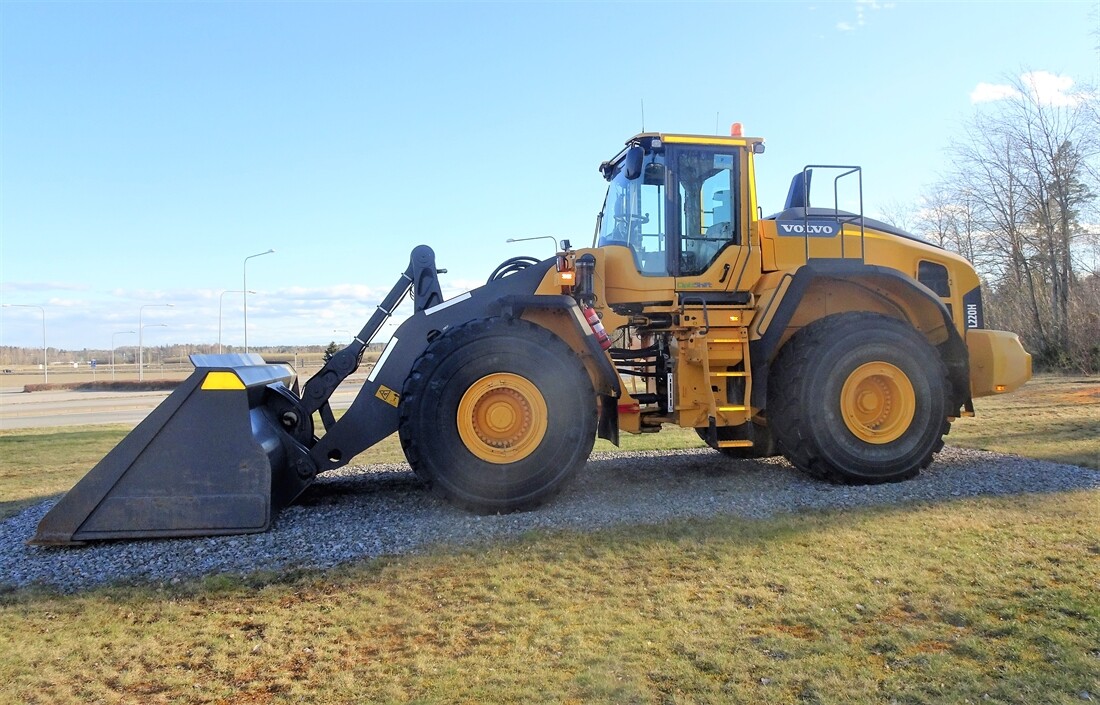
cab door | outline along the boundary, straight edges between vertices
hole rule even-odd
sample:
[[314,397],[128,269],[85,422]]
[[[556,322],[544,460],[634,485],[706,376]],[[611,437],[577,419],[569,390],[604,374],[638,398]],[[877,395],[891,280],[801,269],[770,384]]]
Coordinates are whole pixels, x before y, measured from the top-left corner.
[[670,239],[668,269],[675,278],[676,291],[682,296],[689,292],[696,295],[713,294],[702,298],[721,300],[747,298],[737,292],[747,292],[760,275],[759,266],[752,267],[750,221],[752,210],[749,184],[750,156],[744,146],[720,145],[670,145],[669,223]]

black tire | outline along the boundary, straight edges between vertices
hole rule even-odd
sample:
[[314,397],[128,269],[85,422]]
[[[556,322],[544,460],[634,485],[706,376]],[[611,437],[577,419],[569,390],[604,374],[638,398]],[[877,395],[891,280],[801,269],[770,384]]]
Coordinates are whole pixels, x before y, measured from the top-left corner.
[[914,328],[896,319],[874,313],[844,313],[825,317],[803,328],[788,341],[773,363],[769,380],[769,425],[784,456],[801,470],[817,478],[845,484],[873,484],[905,480],[917,475],[943,446],[943,436],[950,430],[947,371],[936,350]]
[[715,429],[718,441],[731,440],[753,440],[753,446],[726,448],[720,448],[707,441],[708,428],[696,428],[697,434],[707,445],[725,456],[736,459],[758,459],[779,455],[778,445],[768,427],[750,423],[734,427],[719,427]]
[[[477,513],[505,513],[530,509],[553,498],[586,461],[594,444],[597,421],[596,396],[587,372],[574,351],[552,332],[524,320],[494,318],[475,320],[457,327],[432,342],[414,365],[401,395],[399,435],[408,462],[436,494]],[[494,409],[503,414],[498,424]]]

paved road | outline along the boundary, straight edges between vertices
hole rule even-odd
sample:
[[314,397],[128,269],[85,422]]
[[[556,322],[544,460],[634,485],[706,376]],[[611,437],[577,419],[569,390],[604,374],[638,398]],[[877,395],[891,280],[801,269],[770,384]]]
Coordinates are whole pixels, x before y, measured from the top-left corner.
[[[24,393],[21,388],[0,388],[0,430],[24,428],[37,428],[93,424],[118,424],[135,425],[145,418],[170,393],[141,391],[107,392],[48,391]],[[357,375],[346,380],[329,401],[334,409],[347,409],[364,381],[364,376]]]

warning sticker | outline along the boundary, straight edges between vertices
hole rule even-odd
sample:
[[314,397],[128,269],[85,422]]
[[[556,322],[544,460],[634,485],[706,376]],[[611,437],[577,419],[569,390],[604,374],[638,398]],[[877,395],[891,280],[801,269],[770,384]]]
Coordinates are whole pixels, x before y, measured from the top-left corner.
[[400,398],[399,394],[383,385],[380,386],[375,395],[378,398],[396,408],[399,404]]

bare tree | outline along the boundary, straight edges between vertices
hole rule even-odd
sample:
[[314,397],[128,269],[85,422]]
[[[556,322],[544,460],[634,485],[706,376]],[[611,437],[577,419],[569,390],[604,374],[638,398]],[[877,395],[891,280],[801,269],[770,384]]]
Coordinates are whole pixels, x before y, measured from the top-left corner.
[[926,190],[921,199],[921,208],[915,220],[917,231],[929,240],[940,246],[957,252],[973,263],[981,273],[986,273],[986,268],[992,264],[984,250],[978,222],[978,214],[972,193],[967,189],[950,182],[944,181]]
[[952,148],[956,168],[947,185],[940,188],[948,195],[943,196],[955,210],[966,209],[971,215],[971,244],[978,240],[984,261],[979,269],[991,284],[994,293],[1012,298],[1010,306],[992,309],[991,319],[1016,328],[1033,332],[1043,346],[1047,337],[1046,315],[1042,305],[1043,282],[1034,273],[1035,244],[1028,234],[1025,196],[1021,185],[1026,176],[1012,139],[1002,129],[1001,120],[979,113],[967,128],[964,140],[955,143]]
[[1019,330],[1044,363],[1065,367],[1082,353],[1077,327],[1084,308],[1074,302],[1086,294],[1079,285],[1094,249],[1095,233],[1084,225],[1093,206],[1100,143],[1095,94],[1083,90],[1072,94],[1050,88],[1050,74],[1031,71],[1012,83],[1012,96],[976,113],[963,138],[950,147],[956,169],[927,195],[923,224],[926,235],[972,260],[991,286],[992,319]]

